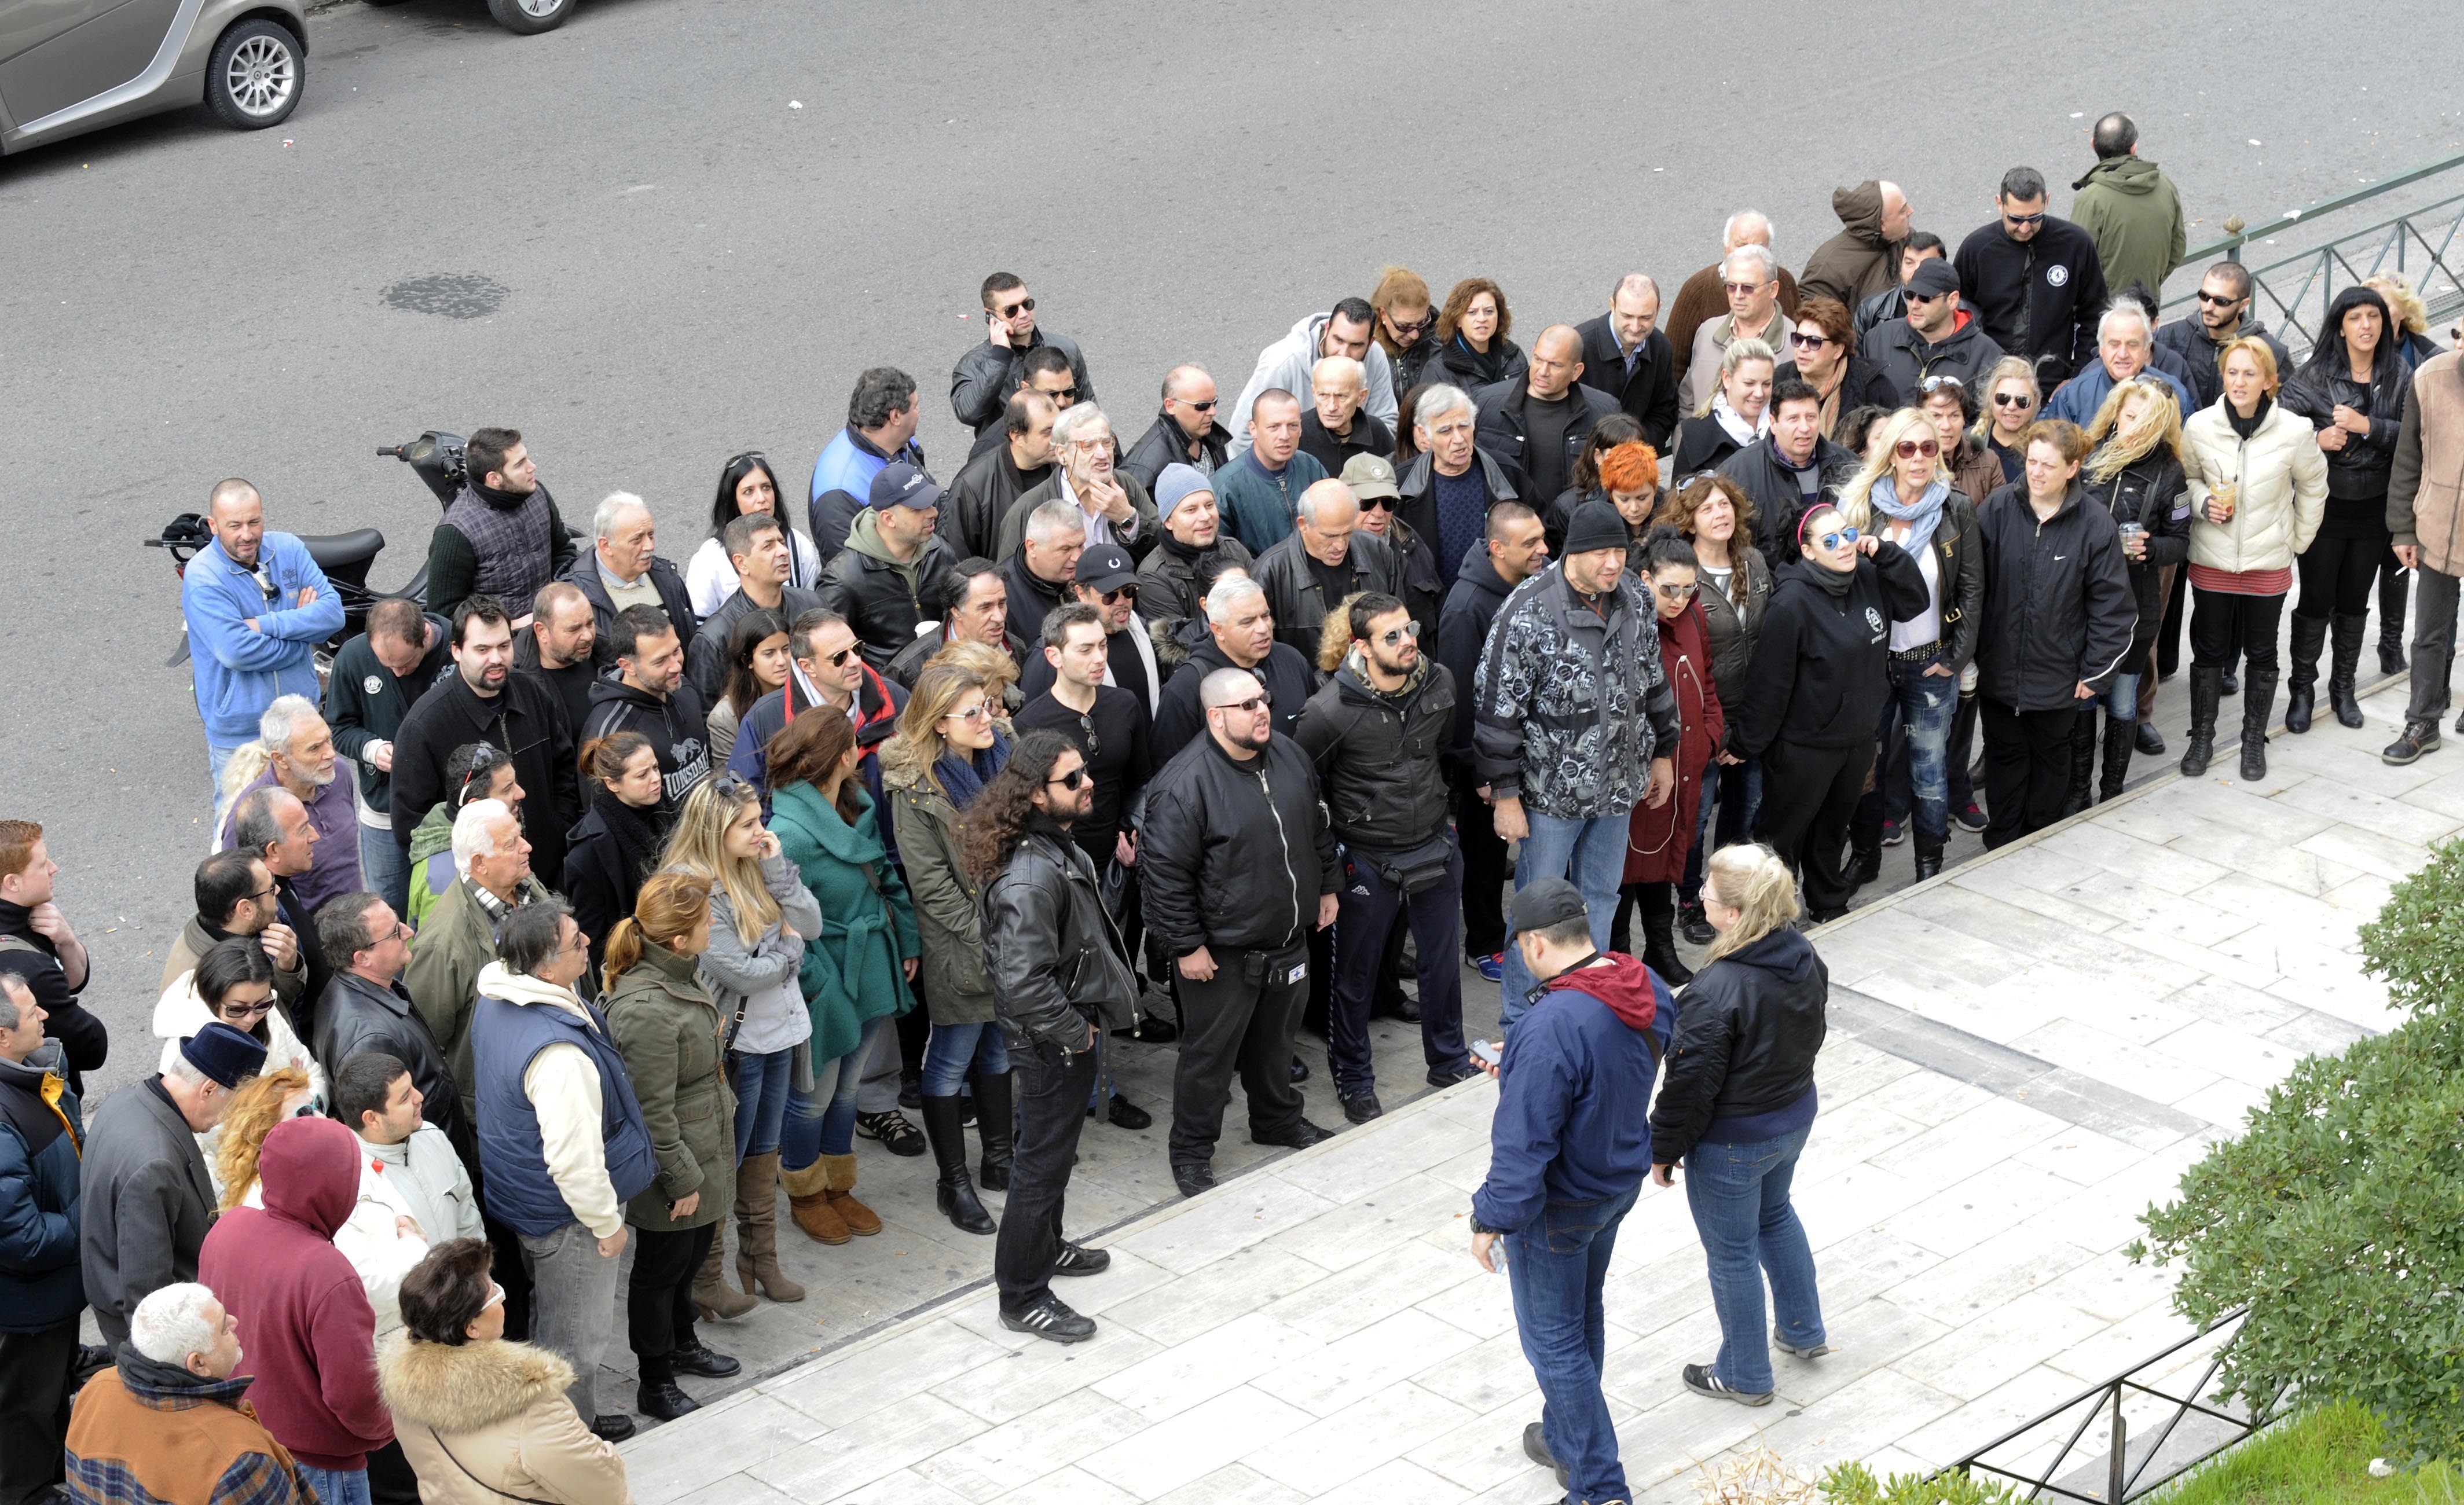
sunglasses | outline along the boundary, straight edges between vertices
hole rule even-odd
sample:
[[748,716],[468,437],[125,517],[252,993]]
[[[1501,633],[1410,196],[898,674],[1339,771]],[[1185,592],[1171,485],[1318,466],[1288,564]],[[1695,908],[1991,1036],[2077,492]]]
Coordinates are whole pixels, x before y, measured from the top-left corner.
[[1132,584],[1102,593],[1101,600],[1105,605],[1115,605],[1125,600],[1133,603],[1138,600],[1140,586]]
[[1030,296],[996,311],[1000,316],[1006,319],[1014,316],[1021,312],[1033,312],[1037,306],[1035,299]]
[[[1045,394],[1058,404],[1074,403],[1079,395],[1080,388],[1073,384]],[[1081,440],[1073,442],[1082,444],[1105,442],[1101,441]]]
[[2027,393],[2008,393],[1998,392],[1992,395],[1992,402],[1997,407],[2027,408],[2034,405],[2034,400]]
[[2040,224],[2047,216],[2043,210],[2028,214],[2013,214],[2006,211],[2002,217],[2011,228],[2024,228]]
[[1853,544],[1860,537],[1859,531],[1852,526],[1819,535],[1817,540],[1823,549],[1836,549],[1843,543]]
[[2196,295],[2198,303],[2217,307],[2228,307],[2245,300],[2247,295],[2232,296],[2211,294],[2202,290]]
[[1263,709],[1270,709],[1272,704],[1270,695],[1263,694],[1239,702],[1221,704],[1213,708],[1222,709],[1246,713],[1254,713]]
[[989,705],[985,703],[979,703],[971,709],[963,711],[953,711],[946,713],[944,719],[955,719],[969,723],[979,723],[990,719],[991,711]]
[[1401,627],[1377,635],[1376,641],[1390,647],[1397,646],[1406,637],[1418,642],[1421,631],[1421,623],[1417,621],[1411,621]]
[[1397,502],[1397,498],[1382,496],[1358,497],[1358,506],[1361,511],[1382,511],[1391,512],[1395,510]]
[[839,667],[844,665],[849,657],[858,650],[852,645],[826,656],[824,662],[831,667]]
[[1728,294],[1740,295],[1750,295],[1769,284],[1750,282],[1724,282],[1723,286]]
[[1827,337],[1819,334],[1813,335],[1792,332],[1787,338],[1793,347],[1800,349],[1815,349],[1832,342]]
[[1072,791],[1080,789],[1087,783],[1089,775],[1086,767],[1082,766],[1064,775],[1047,778],[1046,785],[1057,784]]
[[1940,452],[1940,445],[1935,439],[1914,440],[1903,439],[1898,442],[1895,447],[1895,454],[1902,459],[1913,458],[1921,455],[1930,458],[1938,456]]
[[1089,714],[1081,713],[1076,717],[1084,738],[1083,754],[1089,763],[1100,754],[1100,739]]
[[1202,401],[1175,400],[1198,411],[1213,411],[1219,404],[1219,400],[1213,399]]
[[490,1294],[481,1307],[482,1313],[493,1307],[501,1305],[507,1300],[507,1295],[501,1285],[491,1280]]
[[739,466],[751,464],[760,464],[766,468],[766,456],[760,450],[746,450],[732,456],[723,464],[723,469],[733,469]]
[[217,1007],[217,1012],[227,1022],[236,1022],[244,1018],[251,1019],[261,1018],[272,1013],[275,1003],[270,999],[256,1004],[225,1004]]
[[1699,590],[1699,584],[1679,584],[1671,582],[1655,582],[1653,589],[1660,597],[1670,600],[1682,600],[1693,598]]
[[759,794],[749,781],[734,772],[724,772],[715,780],[714,789],[717,795],[733,802],[741,803],[759,801]]
[[1955,376],[1944,375],[1926,377],[1922,383],[1922,390],[1928,393],[1945,388],[1950,388],[1965,391],[1964,382]]
[[459,791],[466,794],[472,782],[491,774],[496,766],[508,760],[507,755],[496,749],[494,744],[481,742]]

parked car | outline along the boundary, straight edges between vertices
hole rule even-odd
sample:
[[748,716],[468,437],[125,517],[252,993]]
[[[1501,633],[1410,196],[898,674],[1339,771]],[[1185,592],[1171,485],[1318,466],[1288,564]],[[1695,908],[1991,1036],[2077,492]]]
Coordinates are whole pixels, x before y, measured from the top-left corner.
[[237,129],[264,129],[289,118],[304,89],[307,36],[300,0],[0,0],[0,152],[14,152],[144,116],[204,103],[221,122]]

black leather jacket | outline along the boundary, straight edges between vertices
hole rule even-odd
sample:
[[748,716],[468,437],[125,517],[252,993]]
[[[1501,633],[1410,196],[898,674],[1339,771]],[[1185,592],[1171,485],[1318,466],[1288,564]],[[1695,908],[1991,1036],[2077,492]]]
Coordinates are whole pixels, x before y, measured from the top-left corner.
[[1335,835],[1349,848],[1370,855],[1396,856],[1425,843],[1442,832],[1450,815],[1450,797],[1439,765],[1451,734],[1457,701],[1453,676],[1443,665],[1424,656],[1424,672],[1397,695],[1380,694],[1364,681],[1355,653],[1312,697],[1302,715],[1294,736],[1314,763]]
[[[1188,436],[1168,412],[1159,411],[1155,422],[1121,459],[1119,468],[1135,477],[1152,497],[1161,469],[1172,464],[1190,464]],[[1213,470],[1227,464],[1228,438],[1220,425],[1211,426],[1199,442]]]
[[[1273,615],[1277,641],[1291,644],[1306,658],[1316,663],[1328,613],[1341,602],[1329,600],[1303,549],[1303,537],[1297,530],[1264,552],[1250,573],[1265,594]],[[1351,536],[1345,570],[1349,581],[1342,597],[1371,591],[1399,596],[1403,583],[1392,554],[1383,540],[1360,531]]]
[[1094,872],[1088,859],[1059,827],[1037,817],[1029,824],[1006,866],[984,889],[982,933],[998,1021],[1012,1049],[1048,1042],[1068,1054],[1089,1048],[1089,1024],[1099,1019],[1123,1027],[1133,1020],[1137,990],[1123,949],[1101,902]]
[[1319,897],[1336,892],[1339,871],[1331,826],[1306,752],[1292,738],[1275,734],[1258,757],[1238,764],[1203,731],[1149,783],[1140,854],[1146,922],[1169,956],[1183,957],[1199,949],[1274,951],[1298,944],[1315,925]]

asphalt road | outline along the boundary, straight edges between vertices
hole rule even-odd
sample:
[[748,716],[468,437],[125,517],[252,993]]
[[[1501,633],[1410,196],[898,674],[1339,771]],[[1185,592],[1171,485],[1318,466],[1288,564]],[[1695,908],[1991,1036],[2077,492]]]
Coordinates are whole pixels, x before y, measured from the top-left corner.
[[[926,450],[946,478],[965,448],[943,399],[950,363],[977,338],[975,287],[996,266],[1028,276],[1047,327],[1078,338],[1124,438],[1143,430],[1161,371],[1195,358],[1234,395],[1262,344],[1400,260],[1440,286],[1479,272],[1505,283],[1522,333],[1596,313],[1617,274],[1640,268],[1673,282],[1711,258],[1723,216],[1749,204],[1771,213],[1790,267],[1831,232],[1830,188],[1881,172],[1906,185],[1921,225],[1955,238],[1985,219],[2000,170],[2029,161],[2059,184],[2090,164],[2084,131],[2101,110],[2127,107],[2189,202],[2196,243],[2233,211],[2255,221],[2458,149],[2457,47],[2408,3],[2346,4],[2324,34],[2310,4],[1809,7],[1745,0],[1696,12],[1590,1],[1539,7],[1244,5],[1237,14],[1092,0],[1039,8],[592,0],[562,32],[523,40],[494,28],[477,0],[411,0],[317,13],[304,104],[276,131],[234,136],[193,110],[0,161],[0,493],[10,526],[0,587],[15,621],[0,666],[0,813],[42,819],[63,865],[59,897],[96,957],[89,997],[121,1037],[106,1083],[142,1072],[162,947],[188,911],[188,871],[205,845],[206,759],[186,673],[162,666],[178,626],[175,580],[140,540],[234,472],[262,487],[273,527],[311,534],[376,524],[393,540],[374,583],[407,578],[437,513],[426,491],[372,449],[433,426],[518,425],[571,518],[619,487],[650,498],[671,557],[696,545],[721,457],[759,446],[799,487],[863,366],[898,363],[927,389]],[[468,318],[388,307],[387,289],[424,277],[479,279],[503,291],[493,312]],[[2367,70],[2352,66],[2354,33],[2379,39]]]

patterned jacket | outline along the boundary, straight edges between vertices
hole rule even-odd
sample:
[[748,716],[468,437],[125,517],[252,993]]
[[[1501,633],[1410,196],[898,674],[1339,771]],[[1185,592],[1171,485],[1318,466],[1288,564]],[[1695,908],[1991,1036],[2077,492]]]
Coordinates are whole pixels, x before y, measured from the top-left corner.
[[212,1381],[151,1361],[123,1346],[118,1368],[99,1373],[78,1393],[66,1441],[68,1491],[75,1505],[314,1505],[315,1497],[286,1450],[265,1429],[243,1395],[252,1382],[247,1376]]
[[1568,585],[1561,561],[1516,586],[1493,622],[1473,679],[1476,775],[1497,796],[1520,796],[1528,812],[1561,818],[1623,818],[1642,798],[1651,759],[1675,748],[1680,732],[1678,708],[1661,665],[1654,611],[1635,576],[1621,575],[1602,615],[1584,603]]

